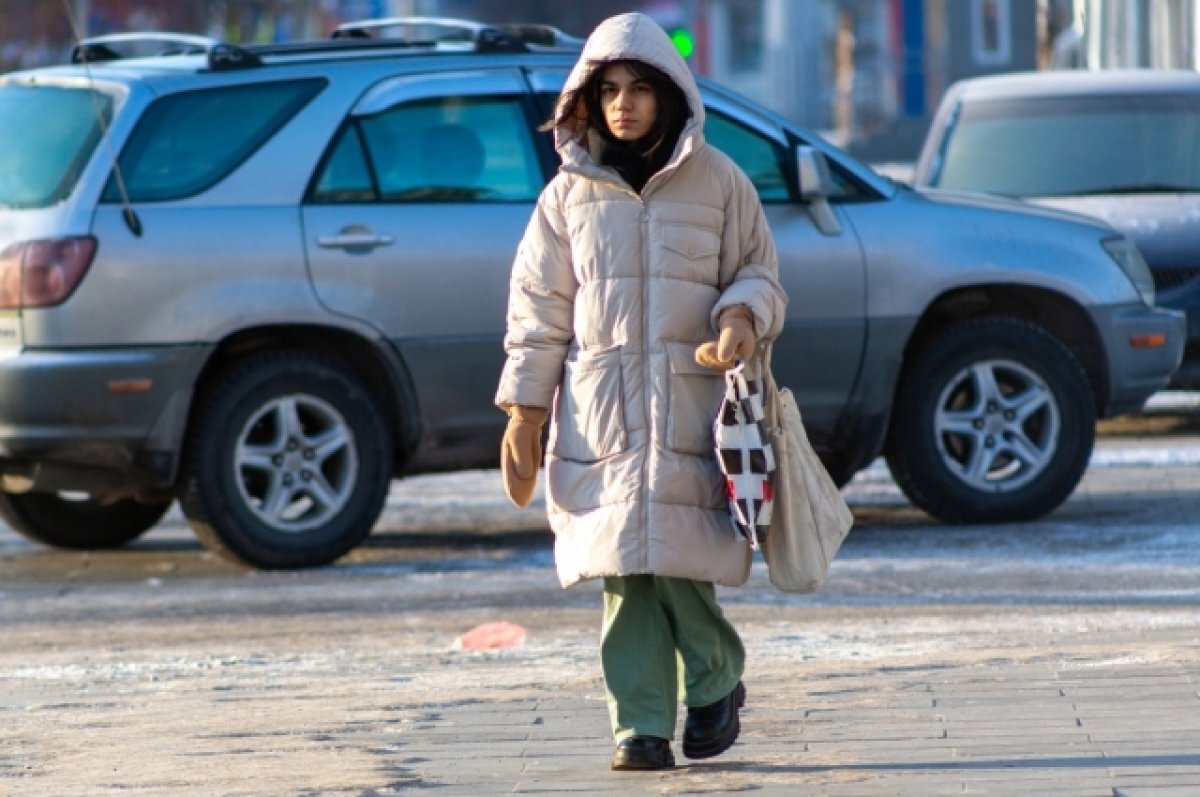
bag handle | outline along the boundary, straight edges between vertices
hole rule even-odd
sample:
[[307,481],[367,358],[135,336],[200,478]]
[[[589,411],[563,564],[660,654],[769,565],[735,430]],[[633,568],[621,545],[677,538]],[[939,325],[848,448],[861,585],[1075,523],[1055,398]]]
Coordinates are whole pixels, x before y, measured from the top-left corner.
[[778,388],[772,372],[771,366],[773,347],[773,340],[763,342],[757,346],[755,356],[751,358],[751,364],[756,362],[764,393],[763,401],[764,413],[764,420],[773,433],[780,429],[779,421]]

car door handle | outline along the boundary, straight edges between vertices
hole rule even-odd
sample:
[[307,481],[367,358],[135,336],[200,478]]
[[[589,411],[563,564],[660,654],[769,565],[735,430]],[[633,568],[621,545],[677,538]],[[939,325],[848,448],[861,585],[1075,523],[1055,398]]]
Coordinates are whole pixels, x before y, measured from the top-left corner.
[[318,237],[318,243],[321,247],[330,248],[352,249],[357,248],[371,248],[390,245],[394,242],[393,236],[367,233],[343,233],[338,235]]

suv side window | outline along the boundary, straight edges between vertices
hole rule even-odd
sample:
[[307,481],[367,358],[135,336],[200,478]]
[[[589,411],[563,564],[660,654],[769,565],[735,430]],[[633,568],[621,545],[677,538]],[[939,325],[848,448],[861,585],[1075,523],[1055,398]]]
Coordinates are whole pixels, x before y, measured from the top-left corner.
[[310,192],[310,201],[318,203],[361,202],[527,202],[535,200],[545,181],[529,130],[525,108],[518,98],[468,97],[417,101],[399,104],[380,113],[356,119],[343,127]]
[[[152,103],[143,114],[119,158],[121,173],[132,202],[152,202],[183,199],[203,192],[223,179],[246,160],[281,128],[326,85],[324,79],[301,80],[188,91],[167,96]],[[121,197],[114,178],[110,177],[102,197],[103,202],[118,202]]]
[[[792,201],[787,174],[787,157],[777,143],[757,132],[710,108],[706,112],[705,136],[707,141],[730,156],[748,176],[756,187],[763,202],[781,202]],[[854,201],[867,199],[872,195],[831,161],[829,167],[834,189],[827,199],[834,202]]]
[[784,164],[784,153],[776,144],[752,130],[713,110],[707,109],[704,135],[706,140],[734,160],[755,186],[762,202],[786,202],[791,200]]

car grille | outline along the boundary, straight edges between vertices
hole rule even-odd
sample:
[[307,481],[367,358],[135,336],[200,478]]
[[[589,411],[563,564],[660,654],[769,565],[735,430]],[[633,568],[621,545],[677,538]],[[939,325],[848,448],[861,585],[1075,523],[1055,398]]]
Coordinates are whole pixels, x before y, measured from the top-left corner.
[[1152,270],[1152,274],[1157,291],[1164,292],[1179,289],[1200,278],[1200,267],[1183,267],[1181,268],[1169,268]]

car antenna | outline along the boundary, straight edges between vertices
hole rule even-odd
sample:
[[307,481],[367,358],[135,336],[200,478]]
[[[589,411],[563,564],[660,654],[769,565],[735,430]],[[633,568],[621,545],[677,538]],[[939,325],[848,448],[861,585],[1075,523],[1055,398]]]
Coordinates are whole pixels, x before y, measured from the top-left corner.
[[[143,230],[141,222],[131,202],[119,164],[117,154],[110,135],[108,124],[97,101],[97,94],[88,58],[85,53],[81,59],[85,71],[95,113],[102,132],[102,137],[108,150],[112,164],[114,175],[123,206],[122,216],[130,231],[137,237],[141,237]],[[71,31],[77,45],[82,45],[82,36],[78,21],[71,6],[71,0],[62,0]]]

